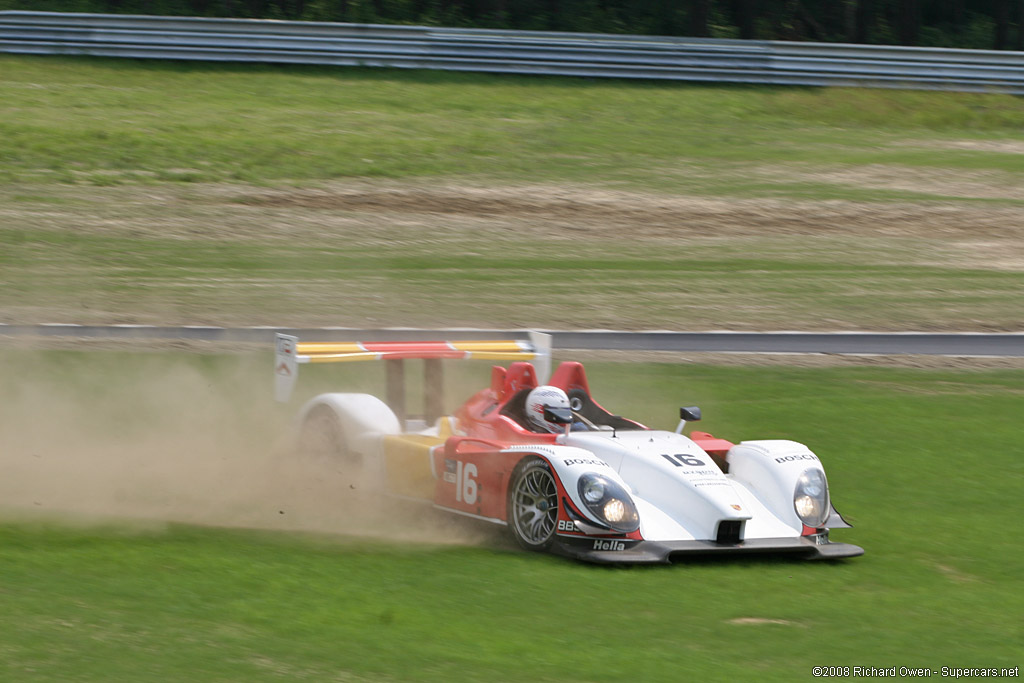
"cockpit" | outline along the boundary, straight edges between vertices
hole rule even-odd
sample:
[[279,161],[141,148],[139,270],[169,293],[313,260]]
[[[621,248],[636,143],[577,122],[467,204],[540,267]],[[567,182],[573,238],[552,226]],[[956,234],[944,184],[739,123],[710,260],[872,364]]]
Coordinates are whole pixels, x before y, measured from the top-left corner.
[[[564,391],[568,398],[573,420],[571,426],[572,431],[605,431],[646,429],[643,425],[609,412],[593,399],[583,366],[580,362],[563,362],[547,383]],[[510,419],[527,431],[542,433],[526,416],[526,400],[531,391],[538,386],[535,371],[530,363],[515,363],[501,376],[503,395],[508,397],[501,409],[500,414]],[[496,367],[495,372],[505,369]]]

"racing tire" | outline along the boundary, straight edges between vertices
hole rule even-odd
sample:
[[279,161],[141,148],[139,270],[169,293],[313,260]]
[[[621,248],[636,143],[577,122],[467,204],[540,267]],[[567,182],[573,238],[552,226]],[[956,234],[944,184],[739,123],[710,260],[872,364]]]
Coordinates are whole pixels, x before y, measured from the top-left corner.
[[349,446],[339,417],[331,407],[326,405],[318,405],[312,409],[303,421],[299,437],[298,448],[301,455],[313,461],[348,465],[360,465],[360,458]]
[[543,551],[549,549],[555,541],[558,513],[557,487],[554,476],[548,463],[536,456],[531,456],[520,461],[513,471],[507,499],[507,515],[508,527],[517,544],[524,549],[534,551]]

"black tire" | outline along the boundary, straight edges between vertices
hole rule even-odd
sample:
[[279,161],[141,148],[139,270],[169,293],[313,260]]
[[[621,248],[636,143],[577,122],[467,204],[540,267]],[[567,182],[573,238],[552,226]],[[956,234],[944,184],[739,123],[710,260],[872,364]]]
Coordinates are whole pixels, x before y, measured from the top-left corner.
[[530,456],[520,461],[513,472],[508,492],[507,509],[507,520],[509,529],[513,537],[520,547],[534,551],[545,551],[555,542],[558,513],[557,487],[554,476],[547,462],[536,456]]

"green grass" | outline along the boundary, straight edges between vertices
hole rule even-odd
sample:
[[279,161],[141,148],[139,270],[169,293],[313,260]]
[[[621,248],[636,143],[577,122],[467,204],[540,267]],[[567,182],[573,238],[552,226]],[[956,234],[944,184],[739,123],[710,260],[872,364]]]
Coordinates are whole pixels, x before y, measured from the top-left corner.
[[[272,528],[286,485],[266,466],[293,410],[270,404],[270,358],[7,352],[1,353],[0,505],[0,679],[44,681],[469,680],[787,680],[809,676],[813,666],[1017,666],[1024,646],[1022,552],[1012,538],[1022,514],[1021,371],[990,373],[596,364],[590,384],[605,407],[671,429],[678,405],[701,404],[707,430],[727,438],[793,438],[810,444],[825,460],[836,505],[857,527],[834,535],[867,548],[865,557],[832,565],[765,559],[689,562],[669,568],[602,569],[485,544],[481,547],[358,540],[325,508],[323,522],[341,536],[218,528],[251,517]],[[518,326],[648,328],[1010,328],[1022,326],[1019,267],[994,267],[962,245],[985,234],[880,236],[830,224],[778,234],[717,235],[664,219],[675,232],[635,241],[552,223],[531,234],[532,215],[514,216],[520,228],[464,226],[446,216],[426,223],[344,223],[353,212],[328,208],[300,215],[250,198],[260,186],[312,185],[343,179],[641,188],[667,195],[852,201],[873,205],[941,199],[1012,212],[1023,172],[1014,150],[1024,139],[1024,100],[1001,95],[699,86],[348,69],[254,67],[0,56],[0,313],[5,321]],[[365,390],[380,385],[373,369],[349,367],[303,377],[296,401],[327,389]],[[833,181],[829,173],[882,168],[891,175],[945,180],[918,188]],[[488,380],[486,367],[454,373],[450,397],[462,396]],[[121,516],[206,522],[206,526],[89,520],[97,508]],[[84,513],[86,521],[52,521],[60,509]],[[981,178],[1003,192],[979,192],[967,182]],[[216,197],[212,183],[249,189]]]
[[[820,666],[1017,666],[1024,639],[1019,615],[1024,607],[1023,552],[1011,539],[1024,508],[1019,495],[1024,467],[1017,423],[1024,406],[1022,372],[932,372],[891,369],[730,368],[680,365],[590,364],[591,388],[606,407],[663,428],[673,426],[675,406],[698,403],[707,416],[700,427],[729,438],[793,438],[811,445],[827,465],[835,504],[856,527],[833,535],[866,548],[863,558],[831,564],[765,558],[688,562],[665,568],[601,568],[495,547],[457,547],[199,527],[120,524],[66,526],[52,522],[10,521],[0,526],[0,678],[12,680],[509,680],[793,680]],[[38,354],[6,352],[3,378],[21,404],[33,390],[66,388],[68,402],[94,389],[98,377],[110,383],[104,399],[89,403],[94,440],[103,438],[103,426],[117,420],[144,432],[175,423],[174,411],[152,412],[146,386],[171,376],[194,375],[197,386],[211,386],[182,410],[221,414],[227,427],[247,427],[234,438],[254,443],[282,426],[218,404],[235,400],[264,415],[266,377],[245,374],[250,360],[121,354]],[[375,385],[379,368],[342,367],[305,375],[300,393]],[[479,382],[487,368],[453,372],[452,398]],[[6,422],[3,433],[17,435],[18,427]]]
[[[735,164],[739,173],[752,164],[826,163],[831,167],[896,164],[917,168],[1002,171],[1019,178],[1022,171],[1013,154],[931,147],[937,141],[967,137],[987,141],[1023,140],[1024,102],[1010,96],[831,89],[728,87],[367,69],[241,66],[4,56],[0,58],[0,180],[105,183],[171,181],[279,182],[358,176],[397,178],[448,176],[617,183],[676,192],[691,190],[729,194],[738,178],[722,171],[722,163]],[[776,177],[771,188],[746,187],[745,195],[785,195],[791,182]],[[842,188],[823,186],[813,192],[820,197],[842,196]],[[797,181],[790,190],[806,193]]]
[[[739,87],[387,70],[226,65],[0,56],[0,322],[417,326],[799,329],[1021,329],[1022,286],[1016,215],[1022,205],[1024,101],[1009,96],[872,90]],[[536,300],[537,286],[565,288],[565,304]],[[627,207],[599,197],[608,190],[641,190]],[[425,192],[433,202],[387,201],[394,189]],[[512,198],[468,196],[468,187],[513,191]],[[342,189],[371,195],[366,203],[345,204]],[[726,197],[754,204],[702,206],[701,200]],[[322,206],[301,195],[310,188],[335,199]]]

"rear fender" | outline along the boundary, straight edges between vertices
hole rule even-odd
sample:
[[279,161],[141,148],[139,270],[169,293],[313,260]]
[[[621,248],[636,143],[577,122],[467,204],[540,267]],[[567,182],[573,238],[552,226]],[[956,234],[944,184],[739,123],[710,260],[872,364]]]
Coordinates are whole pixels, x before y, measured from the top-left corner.
[[300,427],[311,412],[319,406],[326,406],[338,417],[349,448],[365,457],[368,462],[379,460],[382,436],[401,433],[401,427],[395,414],[381,399],[369,394],[343,393],[330,393],[317,396],[305,404],[299,413],[298,426]]

